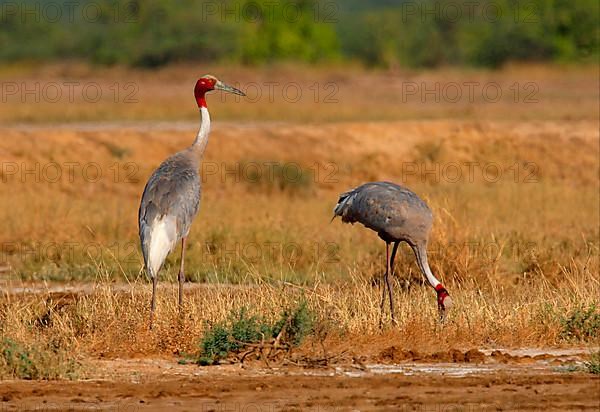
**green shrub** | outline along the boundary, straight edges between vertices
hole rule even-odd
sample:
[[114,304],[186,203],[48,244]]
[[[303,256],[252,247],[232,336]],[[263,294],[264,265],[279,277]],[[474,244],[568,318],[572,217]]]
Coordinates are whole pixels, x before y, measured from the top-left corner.
[[202,365],[206,365],[213,364],[227,357],[232,352],[238,352],[244,348],[246,344],[260,342],[264,336],[271,337],[271,330],[268,324],[263,320],[255,316],[250,316],[246,308],[242,308],[239,312],[231,316],[228,321],[222,323],[218,323],[209,328],[201,342],[201,354],[198,363]]
[[20,379],[37,380],[67,378],[71,379],[76,377],[79,367],[78,363],[74,359],[70,358],[70,354],[65,350],[58,347],[50,342],[46,344],[28,345],[13,339],[5,337],[0,342],[0,376],[6,376]]
[[[256,162],[243,163],[240,169],[240,178],[254,189],[258,189],[269,193],[278,192],[282,192],[290,194],[305,193],[309,192],[313,187],[315,179],[313,171],[303,167],[295,163],[289,163],[274,161],[260,161]],[[257,168],[253,165],[261,165]]]
[[584,340],[597,339],[600,334],[600,312],[595,305],[590,305],[588,308],[581,307],[574,310],[569,314],[561,318],[561,327],[562,325],[561,335],[564,339],[573,340],[571,339]]
[[254,316],[249,316],[247,313],[247,309],[243,308],[240,311],[239,316],[231,324],[231,336],[233,339],[231,346],[231,350],[236,351],[243,349],[245,343],[253,343],[258,342],[272,334],[272,329],[264,320]]
[[283,337],[284,341],[290,342],[295,346],[297,346],[312,332],[315,321],[313,313],[309,309],[306,302],[302,301],[293,311],[284,310],[279,319],[273,327],[273,336],[278,336],[283,331]]
[[215,364],[231,355],[239,354],[253,345],[261,344],[272,348],[275,344],[281,348],[290,349],[299,345],[312,332],[314,323],[314,316],[304,301],[293,308],[285,308],[274,323],[270,322],[263,318],[250,315],[247,308],[243,308],[230,316],[228,320],[210,326],[200,342],[200,354],[197,363],[204,366]]
[[590,360],[583,363],[588,372],[593,374],[600,375],[600,349],[596,352],[591,354]]
[[230,334],[226,327],[221,324],[217,324],[210,329],[205,335],[201,343],[201,355],[198,361],[199,365],[208,365],[217,362],[218,360],[226,358],[231,349]]

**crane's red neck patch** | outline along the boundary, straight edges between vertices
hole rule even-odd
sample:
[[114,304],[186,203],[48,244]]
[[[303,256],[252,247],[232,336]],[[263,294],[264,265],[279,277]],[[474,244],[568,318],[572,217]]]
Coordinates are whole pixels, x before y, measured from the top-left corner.
[[202,107],[207,108],[207,106],[205,96],[203,92],[201,95],[195,94],[195,96],[197,103],[198,107],[200,108]]
[[197,102],[199,108],[203,107],[207,107],[205,96],[206,92],[213,90],[216,83],[216,79],[203,77],[199,79],[196,83],[194,90],[194,95]]

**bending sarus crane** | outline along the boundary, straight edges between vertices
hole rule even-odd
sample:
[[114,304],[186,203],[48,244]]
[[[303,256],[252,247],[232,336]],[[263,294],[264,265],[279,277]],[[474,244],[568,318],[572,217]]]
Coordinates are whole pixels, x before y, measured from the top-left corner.
[[[334,217],[340,216],[345,223],[353,223],[358,222],[377,232],[380,238],[386,242],[386,263],[385,282],[381,304],[382,312],[384,306],[386,285],[389,295],[391,316],[394,321],[394,306],[392,288],[389,277],[393,272],[395,257],[399,243],[403,241],[409,244],[415,254],[419,268],[437,293],[437,300],[440,320],[444,321],[447,310],[452,306],[452,301],[446,289],[434,276],[428,264],[427,257],[427,246],[429,234],[432,226],[433,216],[431,211],[425,202],[409,189],[390,182],[370,182],[362,185],[340,195],[338,202],[334,210]],[[394,242],[391,258],[389,252],[389,245]]]
[[143,193],[139,210],[139,233],[146,272],[153,282],[150,312],[150,329],[152,327],[156,303],[156,289],[159,272],[167,256],[181,239],[181,260],[178,278],[179,282],[178,304],[181,311],[183,296],[185,244],[191,224],[199,209],[201,194],[201,180],[198,170],[207,144],[210,131],[210,118],[204,94],[213,90],[218,90],[244,96],[240,90],[227,85],[210,75],[205,75],[197,80],[194,91],[195,98],[201,115],[201,124],[196,139],[190,147],[173,155],[164,161],[152,175],[147,183]]

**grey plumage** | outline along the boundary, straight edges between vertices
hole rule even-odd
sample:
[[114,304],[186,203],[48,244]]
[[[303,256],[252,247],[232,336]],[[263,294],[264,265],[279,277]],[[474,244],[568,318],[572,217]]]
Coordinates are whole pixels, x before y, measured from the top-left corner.
[[[334,209],[334,218],[340,216],[343,222],[353,224],[358,222],[377,233],[380,238],[386,242],[386,272],[384,276],[389,293],[391,315],[393,320],[394,314],[392,289],[388,275],[393,273],[394,260],[399,243],[404,241],[410,245],[414,252],[420,269],[438,294],[438,309],[443,320],[446,310],[453,304],[446,290],[434,276],[429,267],[427,257],[427,244],[433,221],[433,215],[428,205],[413,192],[405,187],[389,182],[370,182],[357,187],[340,195],[338,202]],[[389,243],[394,243],[391,259],[389,255]],[[382,300],[382,310],[385,297],[385,288]]]
[[147,183],[143,193],[138,215],[139,223],[139,232],[145,264],[150,278],[157,276],[158,269],[150,263],[150,247],[152,239],[153,222],[169,217],[173,218],[167,224],[169,229],[168,233],[170,242],[174,246],[189,234],[191,224],[199,210],[201,195],[201,183],[198,171],[198,161],[191,149],[186,149],[170,157],[163,162],[152,175]]
[[433,216],[431,211],[425,202],[420,199],[415,193],[406,188],[390,182],[369,182],[341,195],[334,210],[334,215],[341,217],[343,222],[352,223],[358,222],[378,233],[379,237],[386,242],[405,241],[410,244],[420,244],[426,242],[432,226]]

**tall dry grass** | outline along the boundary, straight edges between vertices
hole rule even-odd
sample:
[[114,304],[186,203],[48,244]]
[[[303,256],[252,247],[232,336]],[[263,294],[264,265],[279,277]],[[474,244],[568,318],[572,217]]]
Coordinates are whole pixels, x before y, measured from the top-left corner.
[[159,289],[158,309],[154,330],[148,330],[150,287],[146,283],[134,282],[125,288],[106,282],[99,282],[90,293],[70,299],[42,293],[30,296],[4,297],[1,304],[0,335],[16,341],[48,347],[49,343],[68,350],[70,355],[81,358],[82,354],[111,357],[178,354],[198,354],[200,338],[207,326],[223,320],[244,306],[251,313],[271,319],[276,318],[283,309],[303,298],[317,315],[320,337],[332,353],[348,350],[358,355],[376,355],[390,345],[427,352],[460,348],[483,347],[513,347],[597,344],[598,324],[595,328],[595,334],[571,340],[564,337],[564,322],[573,312],[596,305],[600,284],[596,281],[589,284],[590,274],[568,274],[558,288],[541,278],[522,286],[481,288],[477,281],[448,283],[455,305],[443,327],[438,324],[434,293],[428,288],[416,288],[406,291],[395,288],[397,325],[392,325],[388,315],[384,315],[384,328],[380,328],[380,290],[366,282],[361,274],[355,274],[341,284],[318,283],[311,287],[299,287],[295,285],[275,285],[264,282],[243,286],[207,285],[187,288],[183,316],[179,312],[176,303],[176,288],[168,286]]
[[[55,346],[79,356],[194,353],[207,323],[225,319],[232,311],[244,306],[263,316],[276,317],[281,309],[300,299],[306,299],[319,318],[330,348],[374,354],[392,344],[429,350],[474,346],[597,345],[599,334],[592,321],[580,323],[578,315],[597,307],[599,292],[599,185],[598,131],[594,99],[580,100],[582,121],[563,119],[580,105],[558,104],[561,96],[571,96],[569,81],[558,84],[557,95],[531,109],[547,120],[515,121],[504,103],[488,108],[495,121],[447,120],[310,124],[276,123],[229,123],[218,121],[226,106],[215,105],[215,124],[205,160],[203,201],[199,218],[192,228],[187,253],[188,288],[183,319],[178,315],[174,282],[178,265],[178,250],[169,257],[161,277],[156,329],[147,331],[149,285],[143,274],[137,236],[137,208],[144,183],[154,168],[167,156],[191,143],[196,124],[84,124],[54,127],[25,125],[1,128],[0,219],[4,225],[0,235],[1,252],[0,337],[44,349]],[[416,267],[411,251],[403,246],[397,259],[395,289],[398,325],[379,330],[379,285],[385,258],[383,243],[368,229],[329,222],[338,193],[368,180],[391,180],[409,186],[429,203],[436,217],[429,247],[432,270],[447,285],[456,305],[443,329],[436,322],[435,297]],[[303,181],[258,179],[244,167],[268,162],[302,168]],[[54,182],[44,171],[56,163],[64,174]],[[588,77],[567,71],[579,88]],[[357,112],[347,96],[340,113]],[[450,173],[452,165],[460,165],[463,175],[456,181]],[[75,295],[54,288],[81,287]],[[419,105],[419,115],[439,108]],[[17,290],[23,285],[35,288],[36,294]],[[467,164],[478,164],[471,179]],[[150,105],[148,115],[153,117],[159,106]],[[82,170],[93,163],[94,167],[86,178]],[[117,108],[108,105],[106,117]],[[24,118],[4,112],[12,120]],[[67,165],[75,163],[72,177]],[[583,330],[564,331],[574,325]],[[145,78],[157,91],[161,87]],[[51,120],[44,115],[33,120]]]

